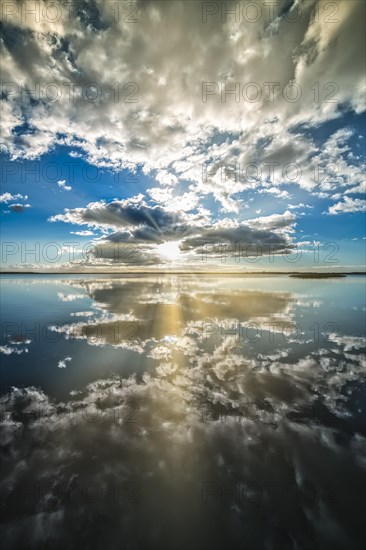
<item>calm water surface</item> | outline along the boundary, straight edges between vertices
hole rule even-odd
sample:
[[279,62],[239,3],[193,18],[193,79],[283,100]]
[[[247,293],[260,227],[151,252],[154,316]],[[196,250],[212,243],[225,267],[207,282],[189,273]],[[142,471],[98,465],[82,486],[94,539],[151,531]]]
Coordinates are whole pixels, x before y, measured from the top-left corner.
[[6,548],[105,549],[310,549],[363,549],[365,542],[365,278],[361,276],[323,280],[303,280],[280,276],[213,276],[165,275],[124,277],[47,275],[15,276],[1,277],[2,310],[1,373],[2,431],[2,538]]

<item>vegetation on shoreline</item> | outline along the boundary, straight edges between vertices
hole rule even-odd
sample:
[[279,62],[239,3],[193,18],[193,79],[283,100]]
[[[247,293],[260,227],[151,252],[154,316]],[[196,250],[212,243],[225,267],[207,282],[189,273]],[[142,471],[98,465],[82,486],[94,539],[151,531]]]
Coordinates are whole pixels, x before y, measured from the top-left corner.
[[297,273],[295,274],[290,274],[289,276],[294,278],[309,279],[314,279],[333,278],[342,278],[347,276],[346,274],[340,273]]

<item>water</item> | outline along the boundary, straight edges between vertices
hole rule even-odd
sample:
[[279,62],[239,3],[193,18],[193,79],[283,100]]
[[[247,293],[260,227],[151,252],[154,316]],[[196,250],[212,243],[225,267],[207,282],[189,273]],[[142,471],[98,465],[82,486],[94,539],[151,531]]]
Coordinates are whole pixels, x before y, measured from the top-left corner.
[[2,308],[1,379],[2,401],[2,538],[6,548],[26,548],[187,549],[245,548],[254,549],[355,549],[364,547],[365,483],[365,278],[353,275],[344,279],[304,280],[280,276],[196,276],[186,275],[124,276],[13,275],[1,277]]

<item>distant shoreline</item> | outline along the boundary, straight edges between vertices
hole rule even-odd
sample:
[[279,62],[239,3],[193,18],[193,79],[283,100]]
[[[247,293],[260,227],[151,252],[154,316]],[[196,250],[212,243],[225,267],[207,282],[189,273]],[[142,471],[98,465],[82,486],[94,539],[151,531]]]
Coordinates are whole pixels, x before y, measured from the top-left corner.
[[347,276],[349,274],[341,273],[298,273],[296,274],[290,274],[289,276],[293,278],[310,279],[314,279],[333,278],[343,278]]
[[48,272],[26,271],[1,271],[0,275],[110,275],[121,276],[144,275],[203,275],[224,276],[228,276],[232,275],[241,276],[276,275],[289,276],[293,278],[330,278],[337,277],[341,278],[350,275],[355,275],[366,276],[366,272],[341,272],[337,273],[331,272],[327,273],[311,272],[245,272],[231,272],[209,271],[148,271],[114,272]]

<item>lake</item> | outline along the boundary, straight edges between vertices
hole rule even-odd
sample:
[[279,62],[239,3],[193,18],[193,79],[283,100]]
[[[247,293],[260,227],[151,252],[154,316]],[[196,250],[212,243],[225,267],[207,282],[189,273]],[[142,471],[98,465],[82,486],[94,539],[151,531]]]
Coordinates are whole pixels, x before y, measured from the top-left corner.
[[42,548],[167,549],[356,549],[365,545],[365,277],[353,276],[337,279],[296,279],[283,275],[126,275],[2,275],[1,280],[2,310],[1,375],[2,430],[2,538],[5,548]]

